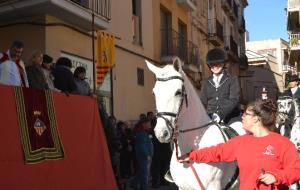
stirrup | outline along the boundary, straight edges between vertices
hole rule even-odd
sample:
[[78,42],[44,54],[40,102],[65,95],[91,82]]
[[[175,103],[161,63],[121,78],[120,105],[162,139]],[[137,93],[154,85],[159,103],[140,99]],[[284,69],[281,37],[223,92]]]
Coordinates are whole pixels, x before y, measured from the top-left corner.
[[170,170],[168,170],[164,176],[164,179],[169,182],[171,183],[175,183],[174,182],[173,178],[170,172]]

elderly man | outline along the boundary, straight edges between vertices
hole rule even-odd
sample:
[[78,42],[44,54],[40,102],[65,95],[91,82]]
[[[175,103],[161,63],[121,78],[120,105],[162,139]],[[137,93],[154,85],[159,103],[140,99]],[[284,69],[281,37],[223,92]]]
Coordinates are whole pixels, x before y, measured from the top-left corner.
[[23,61],[22,62],[21,57],[23,50],[24,46],[22,42],[20,41],[14,41],[11,46],[9,50],[6,52],[0,53],[0,83],[6,85],[18,86],[29,87],[25,68]]

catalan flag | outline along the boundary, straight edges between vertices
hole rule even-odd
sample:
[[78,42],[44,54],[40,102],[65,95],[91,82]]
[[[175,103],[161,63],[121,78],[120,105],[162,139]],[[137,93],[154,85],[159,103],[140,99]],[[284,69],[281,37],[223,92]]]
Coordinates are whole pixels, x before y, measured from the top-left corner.
[[114,36],[103,31],[97,31],[97,56],[96,75],[96,85],[99,86],[103,83],[105,76],[110,69],[115,66],[115,38]]

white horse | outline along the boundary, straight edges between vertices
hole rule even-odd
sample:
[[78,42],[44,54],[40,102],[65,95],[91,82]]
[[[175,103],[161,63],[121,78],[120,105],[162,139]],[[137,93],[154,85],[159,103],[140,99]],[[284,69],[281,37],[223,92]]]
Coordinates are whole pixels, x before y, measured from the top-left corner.
[[279,118],[277,127],[280,129],[280,133],[283,135],[288,137],[295,145],[299,152],[300,152],[300,103],[298,99],[287,96],[282,96],[277,100],[278,108]]
[[[193,149],[197,149],[214,145],[225,142],[227,139],[226,135],[220,130],[220,126],[213,123],[207,113],[196,92],[191,83],[183,71],[181,65],[179,58],[175,58],[172,65],[167,65],[162,68],[157,67],[146,60],[147,66],[155,75],[157,80],[153,89],[156,101],[157,117],[157,123],[155,129],[155,134],[160,142],[169,142],[174,139],[175,144],[170,165],[170,171],[174,181],[179,188],[187,190],[202,189],[211,190],[232,189],[236,189],[238,185],[237,181],[238,171],[235,162],[229,163],[209,163],[211,164],[201,163],[184,164],[177,161],[178,157],[187,153]],[[245,133],[240,124],[234,124],[242,133]]]
[[[300,154],[300,103],[298,99],[293,99],[292,97],[288,96],[280,96],[277,101],[278,107],[279,118],[277,127],[279,128],[281,135],[287,136],[295,145],[295,146]],[[291,185],[290,188],[292,190],[296,190],[300,189],[299,181],[298,183]]]
[[294,102],[295,110],[294,124],[291,131],[290,135],[290,139],[295,145],[299,153],[300,153],[300,103],[298,99],[294,99],[293,102]]
[[279,130],[281,135],[285,136],[289,138],[290,138],[290,133],[294,122],[295,108],[293,100],[293,98],[289,96],[279,96],[278,101],[277,99],[278,111],[278,119],[277,126],[276,126]]

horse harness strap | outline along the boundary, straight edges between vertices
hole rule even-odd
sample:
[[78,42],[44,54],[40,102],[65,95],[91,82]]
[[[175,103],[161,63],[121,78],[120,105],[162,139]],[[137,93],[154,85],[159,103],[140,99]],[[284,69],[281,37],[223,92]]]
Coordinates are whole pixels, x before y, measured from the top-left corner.
[[[225,126],[225,128],[222,128],[220,124],[215,122],[216,121],[212,121],[208,123],[194,128],[183,130],[179,130],[179,133],[183,133],[199,129],[210,126],[210,125],[215,124],[218,128],[220,131],[225,142],[229,139],[234,138],[232,137],[238,136],[238,133],[233,129],[229,126]],[[189,167],[191,167],[193,173],[199,185],[201,190],[203,190],[205,189],[196,170],[191,162],[189,162]],[[233,184],[238,177],[239,173],[239,169],[237,168],[233,176],[229,182],[226,185],[224,189],[225,190],[229,189]],[[175,149],[176,159],[179,160],[178,149],[178,143],[176,138],[173,139],[175,145]]]
[[[205,190],[205,189],[196,170],[195,169],[195,168],[191,162],[189,162],[189,167],[191,168],[194,175],[199,185],[200,189],[201,190]],[[198,127],[193,128],[184,130],[179,130],[179,133],[183,133],[188,132],[199,129],[204,128],[213,124],[215,124],[215,122],[214,121],[210,121],[209,123],[202,125]],[[176,159],[179,160],[178,149],[178,145],[177,138],[173,138],[173,141],[175,145],[175,149]],[[177,128],[176,126],[175,131]]]
[[[164,117],[167,116],[174,117],[174,123],[176,123],[178,119],[180,111],[181,111],[184,99],[186,100],[186,106],[188,106],[187,96],[184,85],[182,85],[182,92],[181,101],[177,113],[169,112],[157,112],[156,115],[157,118],[162,118],[166,123],[167,127],[171,129],[172,131],[173,136],[174,134],[175,129],[176,131],[176,126],[173,126],[171,122],[168,118]],[[171,77],[161,78],[157,78],[157,81],[165,82],[166,81],[173,80],[177,79],[182,81],[183,83],[184,81],[184,79],[182,77],[178,76],[169,76]]]
[[202,125],[198,127],[187,129],[183,130],[179,130],[179,133],[184,133],[199,129],[207,127],[211,125],[216,124],[216,122],[212,121],[209,122],[209,123]]
[[[205,189],[200,179],[198,174],[197,173],[197,172],[194,167],[192,163],[190,161],[189,163],[189,167],[191,167],[193,173],[200,187],[200,190],[205,190]],[[178,143],[176,138],[174,139],[173,139],[175,146],[175,152],[177,161],[179,160],[178,149]]]

